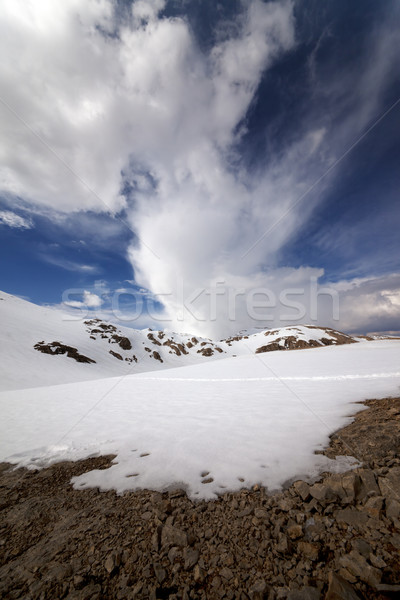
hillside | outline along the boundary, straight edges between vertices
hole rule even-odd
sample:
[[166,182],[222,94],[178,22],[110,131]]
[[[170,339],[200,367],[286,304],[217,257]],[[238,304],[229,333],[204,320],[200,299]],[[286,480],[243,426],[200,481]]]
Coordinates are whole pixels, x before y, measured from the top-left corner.
[[95,318],[79,319],[59,310],[36,305],[0,291],[0,322],[1,372],[0,389],[18,389],[57,384],[131,374],[199,363],[215,359],[280,350],[299,349],[354,343],[356,339],[331,329],[312,326],[295,326],[238,335],[225,340],[216,341],[196,336],[165,331],[139,330],[114,325]]

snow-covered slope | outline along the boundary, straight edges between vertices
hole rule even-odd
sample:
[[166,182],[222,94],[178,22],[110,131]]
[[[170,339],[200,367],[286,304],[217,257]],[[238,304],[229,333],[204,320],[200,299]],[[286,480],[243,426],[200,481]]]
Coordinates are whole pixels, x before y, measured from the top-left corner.
[[310,326],[296,326],[245,334],[217,342],[208,339],[165,331],[138,330],[117,326],[95,319],[78,320],[71,315],[55,309],[38,306],[0,291],[0,389],[18,389],[124,375],[210,361],[214,359],[280,350],[303,348],[351,343],[355,340],[349,336],[332,330]]
[[[365,343],[317,348],[308,352],[300,351],[251,354],[184,367],[116,378],[0,393],[0,459],[31,467],[44,466],[54,461],[83,458],[91,455],[112,453],[117,456],[112,468],[83,474],[73,480],[78,489],[93,486],[122,492],[127,489],[149,488],[163,490],[169,487],[185,486],[192,498],[213,498],[218,493],[260,483],[273,490],[291,478],[316,475],[322,470],[340,470],[352,463],[345,456],[335,461],[314,452],[328,443],[328,435],[352,420],[347,417],[362,407],[353,402],[399,394],[400,378],[400,341],[374,341]],[[357,456],[357,448],[349,448],[347,454]]]

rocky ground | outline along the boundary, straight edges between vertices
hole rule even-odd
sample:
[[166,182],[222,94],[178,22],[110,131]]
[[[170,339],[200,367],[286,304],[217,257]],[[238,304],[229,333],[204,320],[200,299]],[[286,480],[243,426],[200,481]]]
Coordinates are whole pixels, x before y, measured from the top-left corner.
[[333,436],[327,455],[351,454],[364,462],[362,467],[342,475],[326,475],[313,485],[298,481],[281,493],[270,497],[262,487],[225,494],[217,501],[192,503],[181,490],[163,494],[145,491],[116,496],[113,492],[74,491],[69,482],[71,477],[93,468],[107,468],[112,457],[94,458],[79,462],[58,464],[40,471],[11,470],[9,465],[2,464],[0,476],[0,596],[4,598],[89,600],[94,599],[232,599],[343,600],[400,598],[400,402],[398,398],[367,402],[369,409],[358,414],[354,422]]

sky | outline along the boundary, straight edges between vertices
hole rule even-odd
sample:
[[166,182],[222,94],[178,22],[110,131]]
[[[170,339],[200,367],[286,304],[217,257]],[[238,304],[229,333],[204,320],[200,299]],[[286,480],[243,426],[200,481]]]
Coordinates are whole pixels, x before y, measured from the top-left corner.
[[311,323],[355,333],[400,332],[400,201],[400,134],[399,3],[394,0],[378,3],[367,0],[344,1],[180,0],[65,0],[62,4],[43,0],[3,0],[0,27],[0,288],[38,303],[99,316],[137,328],[152,326],[222,338],[244,329]]

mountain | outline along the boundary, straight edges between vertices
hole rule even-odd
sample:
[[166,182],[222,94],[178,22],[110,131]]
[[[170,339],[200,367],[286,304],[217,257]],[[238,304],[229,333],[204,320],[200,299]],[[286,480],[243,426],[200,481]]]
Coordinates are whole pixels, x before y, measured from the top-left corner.
[[0,291],[0,360],[2,375],[0,383],[0,389],[17,389],[118,376],[186,365],[223,358],[249,354],[259,354],[270,351],[313,348],[313,347],[354,343],[359,339],[331,329],[305,325],[254,332],[245,332],[240,335],[223,340],[217,341],[188,334],[180,334],[168,331],[138,330],[120,326],[94,318],[80,319],[58,309],[40,306]]

